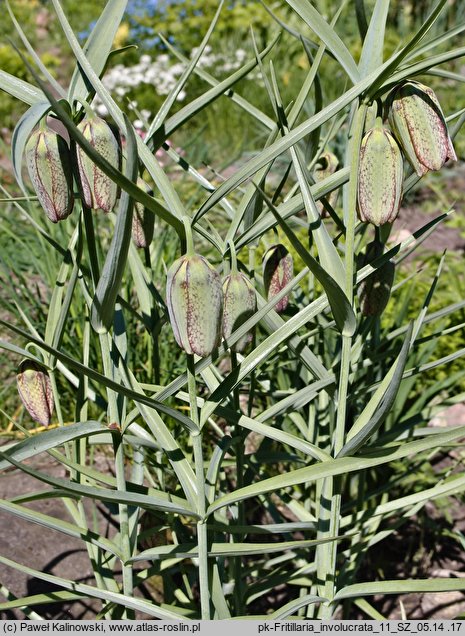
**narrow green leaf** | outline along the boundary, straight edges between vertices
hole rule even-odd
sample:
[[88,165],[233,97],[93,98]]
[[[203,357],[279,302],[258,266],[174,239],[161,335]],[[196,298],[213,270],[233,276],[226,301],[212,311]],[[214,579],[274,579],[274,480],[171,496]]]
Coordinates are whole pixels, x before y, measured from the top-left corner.
[[445,259],[446,251],[444,251],[441,258],[436,271],[435,275],[433,279],[430,287],[427,293],[421,309],[414,323],[414,326],[412,339],[415,340],[420,332],[430,305],[442,271]]
[[[311,49],[317,50],[320,46],[315,42],[307,38],[304,38],[300,32],[293,28],[276,14],[264,1],[265,0],[260,0],[263,7],[267,12],[280,27],[284,31],[288,33],[297,40],[300,42],[305,41],[306,45]],[[335,57],[331,51],[326,50],[327,55],[333,59],[335,59]],[[339,11],[343,8],[346,2],[342,2],[340,6]]]
[[[303,246],[286,221],[283,220],[275,207],[264,193],[262,192],[268,207],[276,219],[294,248],[302,259],[304,263],[314,275],[323,287],[327,296],[335,320],[339,330],[343,335],[352,336],[356,328],[356,318],[350,303],[339,282],[334,279],[328,271],[329,267],[329,261],[333,258],[333,254],[324,251],[326,245],[322,242],[322,249],[325,256],[325,262],[326,268],[321,265],[311,255],[307,249]],[[320,225],[323,225],[320,218]]]
[[403,375],[412,342],[413,328],[413,323],[407,332],[403,345],[398,357],[372,397],[347,435],[347,440],[337,457],[342,457],[356,453],[363,445],[368,438],[379,428],[389,413],[395,401]]
[[406,370],[403,375],[403,378],[408,378],[414,375],[422,374],[426,371],[429,371],[442,365],[453,361],[464,356],[465,356],[465,348],[461,348],[455,352],[446,356],[440,358],[429,363],[426,363]]
[[238,425],[255,432],[268,438],[273,439],[281,443],[289,446],[311,457],[320,461],[325,461],[331,457],[328,454],[313,444],[295,435],[263,423],[255,419],[242,415],[238,420]]
[[35,50],[30,43],[12,11],[9,1],[5,0],[5,4],[7,8],[10,17],[16,30],[22,41],[28,53],[34,61],[34,62],[48,81],[62,98],[66,97],[66,93],[56,79],[50,73]]
[[[371,451],[369,457],[358,456],[354,457],[343,457],[325,461],[312,466],[299,469],[258,482],[232,492],[217,499],[208,509],[208,515],[224,506],[272,491],[278,492],[287,487],[329,477],[371,468],[431,449],[431,439],[427,438]],[[465,436],[465,426],[461,426],[454,429],[437,435],[435,439],[438,448]]]
[[39,122],[51,108],[49,102],[39,102],[31,106],[22,116],[16,125],[13,132],[11,144],[12,162],[16,180],[22,191],[27,195],[27,191],[22,178],[22,164],[25,146],[33,130]]
[[[379,88],[382,86],[385,81],[391,81],[394,73],[399,67],[401,63],[423,38],[431,28],[446,4],[448,0],[439,0],[439,2],[417,32],[403,48],[396,54],[392,58],[384,67],[382,71],[374,82],[370,88],[370,95],[374,96]],[[408,76],[412,77],[416,74],[413,72]]]
[[289,413],[294,410],[300,410],[318,395],[320,391],[333,381],[330,377],[326,380],[321,380],[310,384],[292,393],[288,396],[276,402],[269,407],[257,416],[256,420],[260,422],[265,422],[270,419]]
[[[152,287],[152,282],[150,279],[150,274],[146,269],[141,261],[140,251],[135,246],[133,242],[129,247],[128,258],[128,263],[134,283],[134,288],[137,296],[139,309],[141,314],[141,320],[150,334],[153,327],[149,318],[151,315],[154,302]],[[160,242],[164,243],[164,237],[160,237]]]
[[[217,84],[211,89],[192,101],[181,109],[166,121],[163,130],[162,140],[167,139],[171,135],[182,125],[203,109],[209,104],[222,95],[227,94],[230,89],[241,79],[246,76],[249,72],[255,68],[257,64],[257,60],[253,60],[245,64],[231,75]],[[260,54],[261,59],[265,57],[272,49],[278,40],[278,35]],[[154,141],[159,144],[162,141],[158,138]]]
[[[262,543],[212,543],[208,551],[209,557],[227,557],[271,554],[288,550],[308,549],[322,543],[330,542],[340,539],[335,537],[322,540],[311,540],[289,541]],[[152,560],[172,558],[182,559],[198,557],[198,546],[194,544],[180,544],[178,545],[165,545],[148,549],[131,558],[128,562],[136,562],[146,560]]]
[[[251,227],[246,230],[236,239],[235,244],[237,249],[251,243],[259,238],[270,229],[278,224],[274,216],[271,212],[263,215]],[[349,178],[349,168],[342,168],[329,177],[318,183],[311,186],[310,190],[313,200],[316,201],[347,182]],[[303,210],[303,198],[301,193],[293,196],[289,199],[279,204],[276,208],[283,219],[290,219],[292,222],[292,217]]]
[[[304,39],[301,40],[310,66],[311,67],[310,72],[314,71],[314,102],[314,112],[315,114],[322,109],[324,101],[323,90],[318,69],[325,50],[324,45],[320,48],[314,61],[309,47]],[[321,128],[317,128],[308,136],[307,147],[305,153],[305,159],[307,164],[317,153],[321,139]],[[289,128],[293,127],[295,122],[290,121],[292,120],[288,116],[288,122]],[[338,18],[343,5],[342,4],[337,15]],[[326,144],[322,143],[320,148],[324,149]]]
[[295,615],[298,610],[309,605],[328,601],[323,597],[312,595],[304,595],[284,605],[270,614],[266,615],[266,620],[283,620],[291,616]]
[[[246,112],[252,116],[257,121],[270,130],[274,129],[275,123],[271,118],[235,92],[231,91],[228,91],[223,94],[239,106]],[[196,66],[194,70],[195,74],[212,86],[215,87],[219,85],[220,81],[215,78],[204,69]],[[162,41],[169,51],[185,64],[189,64],[189,59],[186,57],[179,51],[167,40],[160,34],[159,34]]]
[[80,593],[87,597],[100,599],[111,602],[140,611],[164,620],[181,620],[183,617],[173,611],[157,606],[155,603],[111,591],[100,589],[90,585],[80,583],[60,577],[39,571],[6,558],[0,555],[0,563],[37,579],[46,581],[59,587],[74,593]]
[[[199,46],[198,46],[192,59],[187,66],[187,67],[176,82],[175,85],[166,98],[164,102],[154,118],[147,132],[146,143],[148,144],[154,134],[163,124],[169,112],[176,100],[180,92],[192,74],[200,59],[209,41],[218,20],[224,4],[224,0],[220,0],[217,10],[203,39]],[[166,139],[170,133],[163,131],[163,135]]]
[[302,531],[315,531],[316,527],[315,523],[306,521],[301,521],[297,522],[280,523],[257,525],[229,525],[226,523],[213,522],[208,524],[208,528],[215,532],[238,534],[254,534],[258,535],[265,534],[284,534]]
[[[107,108],[114,121],[121,131],[125,132],[125,125],[123,113],[111,96],[109,91],[105,88],[86,57],[74,33],[58,0],[52,0],[54,7],[63,30],[79,65],[96,92]],[[137,135],[136,139],[138,146],[139,158],[146,167],[164,199],[168,203],[170,217],[164,219],[183,235],[183,227],[181,219],[184,214],[184,209],[177,193],[152,153],[142,139]],[[137,200],[152,209],[151,203],[142,200],[133,192],[142,191],[133,184],[126,181],[124,185],[120,180],[114,179],[117,183]],[[72,136],[76,129],[72,122],[69,128],[69,120],[61,110],[56,110],[60,117]],[[56,109],[56,100],[47,92],[47,97],[52,105]],[[78,142],[88,155],[87,145]],[[109,173],[90,155],[93,160],[107,174]],[[144,192],[147,199],[151,198]],[[110,165],[105,162],[107,169]],[[40,84],[44,91],[44,86]]]
[[[0,611],[6,611],[18,608],[22,609],[32,607],[38,605],[48,605],[54,603],[64,603],[64,602],[80,600],[88,598],[86,595],[74,592],[64,591],[58,591],[22,597],[4,602],[0,602]],[[31,620],[35,618],[30,615]]]
[[[104,501],[137,506],[146,509],[153,509],[165,512],[176,513],[192,517],[197,518],[198,514],[190,507],[188,502],[177,497],[173,498],[167,493],[160,491],[156,494],[152,491],[150,495],[139,493],[135,493],[128,491],[112,490],[90,486],[51,476],[43,472],[35,470],[29,466],[18,462],[11,456],[7,456],[8,461],[19,469],[31,476],[43,482],[58,488],[82,497],[89,497],[98,501]],[[5,458],[6,454],[0,451],[0,458]]]
[[364,599],[358,599],[354,601],[354,604],[372,619],[380,621],[378,620],[384,621],[388,619],[379,612],[370,604]]
[[[112,240],[97,287],[93,300],[91,310],[91,324],[95,331],[102,333],[109,330],[113,323],[116,299],[120,288],[126,264],[131,237],[131,232],[133,212],[133,200],[127,192],[123,192],[118,207],[117,218]],[[126,162],[125,175],[131,182],[136,182],[138,171],[137,145],[133,128],[125,115],[127,135]]]
[[215,620],[224,620],[231,619],[231,612],[225,597],[225,592],[219,571],[218,562],[213,562],[211,584],[211,597],[215,610]]
[[78,501],[79,497],[70,494],[63,490],[55,489],[51,490],[42,490],[31,492],[27,494],[14,497],[10,498],[10,502],[18,504],[28,503],[45,499],[57,499],[65,497],[73,498]]
[[[78,223],[72,235],[67,247],[66,253],[57,275],[55,285],[49,305],[44,339],[44,341],[59,349],[66,324],[66,320],[68,316],[75,287],[79,273],[79,264],[82,253],[82,244],[81,223]],[[76,261],[72,255],[77,242]],[[52,359],[49,364],[53,368],[54,362]],[[72,266],[72,271],[68,281],[69,271]],[[65,295],[65,299],[63,302],[63,295]]]
[[24,358],[35,361],[35,362],[42,363],[42,360],[36,356],[35,356],[28,350],[22,348],[10,342],[4,340],[0,340],[0,346],[1,348],[16,354]]
[[353,58],[347,48],[339,37],[334,29],[328,24],[317,10],[307,0],[286,0],[286,1],[326,45],[347,73],[353,84],[356,84],[360,78],[359,72]]
[[90,435],[94,435],[109,430],[106,426],[100,422],[94,421],[80,422],[67,426],[45,431],[39,434],[33,435],[26,439],[10,447],[6,450],[2,449],[5,459],[0,460],[0,471],[10,466],[9,458],[13,459],[17,461],[22,461],[50,449],[55,448],[67,442],[82,438]]
[[424,43],[421,47],[417,47],[405,58],[410,61],[415,58],[425,55],[431,49],[439,46],[444,43],[447,43],[451,40],[465,31],[465,23],[463,22],[444,32]]
[[[106,387],[124,395],[138,403],[144,404],[154,409],[167,414],[189,429],[192,425],[192,421],[186,416],[172,408],[152,398],[147,397],[142,393],[138,393],[124,386],[76,360],[17,327],[7,322],[0,319],[0,324],[10,330],[27,339],[29,342],[34,343],[40,348],[50,353],[63,363]],[[5,349],[12,350],[11,346],[3,341],[0,341],[0,346]],[[33,359],[30,354],[25,357]]]
[[27,104],[32,105],[46,101],[46,96],[41,90],[27,82],[16,77],[0,69],[0,88],[11,95]]
[[122,554],[115,543],[104,537],[97,534],[86,528],[79,527],[73,524],[51,516],[43,514],[35,510],[10,502],[6,500],[0,499],[0,510],[16,516],[22,519],[39,525],[45,528],[53,530],[72,537],[77,538],[89,543],[109,552],[122,561]]
[[207,501],[211,502],[214,498],[218,476],[219,474],[224,456],[231,446],[232,438],[227,435],[217,442],[217,443],[213,451],[212,456],[209,462],[205,482],[205,494]]
[[[397,514],[404,509],[408,509],[435,499],[450,496],[455,496],[461,494],[465,489],[465,475],[455,474],[432,487],[400,498],[392,499],[373,508],[356,513],[355,518],[357,520],[379,516],[386,518],[393,514]],[[354,522],[354,515],[351,513],[341,519],[341,527],[350,527]],[[437,432],[430,440],[430,449],[435,448],[435,439]]]
[[393,594],[397,595],[417,592],[418,593],[458,591],[465,591],[465,580],[458,578],[430,578],[432,579],[417,580],[413,579],[407,580],[380,581],[350,585],[340,590],[335,594],[334,601],[338,601],[349,598],[362,597],[366,595],[387,594]]
[[[127,0],[108,0],[88,39],[83,48],[83,52],[97,75],[100,76],[105,67],[116,34],[127,6]],[[79,63],[77,62],[72,76],[68,91],[68,99],[71,104],[75,100],[86,99],[89,92],[92,92],[92,85],[88,80]]]
[[377,0],[373,11],[368,29],[364,41],[361,55],[358,67],[361,77],[364,77],[381,65],[383,61],[383,50],[385,39],[385,31],[388,12],[390,4],[390,0]]
[[355,7],[357,23],[361,39],[363,41],[365,37],[368,30],[368,23],[367,23],[365,7],[364,0],[355,0]]

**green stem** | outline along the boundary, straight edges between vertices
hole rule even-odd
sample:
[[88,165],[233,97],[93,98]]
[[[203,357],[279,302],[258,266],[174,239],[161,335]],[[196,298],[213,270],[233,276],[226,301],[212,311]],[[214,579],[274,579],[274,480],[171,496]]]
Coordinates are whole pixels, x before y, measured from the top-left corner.
[[231,239],[228,242],[230,250],[231,260],[231,272],[232,274],[236,274],[238,273],[237,262],[237,257],[235,248],[234,243]]
[[197,524],[198,559],[199,569],[199,578],[201,613],[201,620],[210,620],[210,600],[208,566],[208,537],[206,521],[206,502],[204,465],[202,443],[202,432],[199,425],[199,415],[197,403],[197,392],[195,370],[195,362],[193,354],[188,354],[187,359],[187,373],[190,408],[191,419],[198,428],[198,431],[191,434],[193,448],[198,499],[198,512],[201,517]]
[[[244,447],[241,427],[236,422],[234,430],[234,435],[237,439],[235,447],[236,471],[236,489],[241,489],[244,485]],[[244,610],[243,605],[244,594],[242,572],[242,561],[241,557],[234,557],[233,562],[235,607],[236,609],[236,616],[241,616]],[[239,527],[245,525],[244,502],[237,502],[237,518],[236,522]],[[233,407],[238,416],[241,416],[239,387],[237,385],[233,392]],[[238,365],[237,356],[235,352],[231,350],[231,371],[233,374]],[[243,538],[241,533],[233,533],[233,542],[240,543]]]
[[[94,575],[95,580],[100,590],[109,589],[106,579],[102,575],[99,563],[101,559],[100,548],[86,541],[86,547]],[[82,375],[80,379],[81,387],[77,404],[77,412],[76,417],[77,421],[84,422],[88,420],[88,401],[86,398],[89,381],[87,377]],[[83,356],[82,361],[84,365],[89,366],[90,356],[90,326],[87,306],[84,307],[85,321],[82,336],[82,340]],[[87,439],[83,438],[75,442],[76,463],[85,465],[87,457]],[[79,517],[79,525],[86,528],[90,527],[89,526],[82,498],[77,502],[77,510]],[[85,478],[83,479],[81,474],[77,472],[76,479],[79,483],[85,483]],[[102,607],[105,607],[105,602],[102,600]]]
[[195,255],[193,240],[191,221],[190,217],[184,216],[182,219],[184,226],[185,230],[186,242],[186,255],[191,256]]
[[[256,374],[255,369],[250,375],[250,385],[248,401],[247,412],[248,417],[252,417],[254,399],[255,395],[256,378]],[[255,259],[256,247],[252,245],[249,249],[249,271],[250,279],[253,285],[256,283],[255,278]],[[252,337],[251,350],[254,350],[256,346],[256,329],[254,329]]]
[[[130,538],[128,506],[125,504],[119,504],[119,522],[121,542],[121,548],[124,561],[122,565],[123,585],[123,594],[131,596],[133,592],[133,567],[128,562],[132,554]],[[125,492],[127,488],[126,487],[125,470],[124,449],[121,437],[115,444],[115,463],[116,481],[118,490]],[[130,619],[135,619],[134,611],[127,609],[125,618]],[[118,434],[116,431],[113,435],[116,437]]]
[[80,102],[84,108],[86,115],[88,119],[95,119],[98,117],[97,116],[90,106],[86,101],[81,99]]
[[[58,423],[60,427],[64,427],[64,423],[56,380],[55,372],[50,370],[49,374],[52,390]],[[80,519],[79,507],[81,503],[80,499],[77,505],[74,504],[71,499],[63,498],[62,500],[70,515],[75,523],[79,523]],[[66,458],[76,461],[75,443],[68,443],[64,446]],[[69,472],[71,480],[78,480],[78,473],[74,469],[70,469]],[[91,544],[87,544],[88,548]]]
[[[132,564],[128,563],[132,554],[129,532],[129,521],[128,506],[125,504],[118,504],[119,514],[120,545],[123,558],[122,564],[123,594],[130,596],[133,594],[133,569]],[[117,434],[115,431],[114,436],[115,467],[116,481],[118,490],[125,492],[127,488],[125,474],[124,447],[123,448],[122,437],[116,438]],[[100,334],[100,340],[101,350],[104,372],[107,377],[114,379],[114,368],[111,359],[108,334]],[[117,394],[112,390],[107,390],[109,413],[110,422],[121,426],[120,418],[117,400]],[[125,609],[122,616],[123,619],[134,619],[135,615],[133,610]]]
[[49,374],[54,402],[58,423],[60,427],[64,426],[64,423],[59,396],[58,388],[57,388],[55,372],[52,369]]
[[[350,178],[344,192],[344,218],[346,226],[345,261],[345,293],[350,302],[353,303],[353,285],[354,279],[356,207],[359,159],[359,153],[368,105],[363,102],[356,111],[351,126],[347,162],[350,167]],[[333,478],[324,479],[320,501],[318,538],[336,537],[339,533],[342,492],[342,477]],[[347,414],[347,401],[351,361],[352,336],[343,336],[338,389],[336,424],[333,439],[332,456],[336,457],[344,445]],[[337,551],[337,541],[330,541],[317,550],[317,563],[319,579],[323,589],[323,594],[329,601],[321,606],[321,619],[331,619],[334,609],[332,602],[336,591]]]

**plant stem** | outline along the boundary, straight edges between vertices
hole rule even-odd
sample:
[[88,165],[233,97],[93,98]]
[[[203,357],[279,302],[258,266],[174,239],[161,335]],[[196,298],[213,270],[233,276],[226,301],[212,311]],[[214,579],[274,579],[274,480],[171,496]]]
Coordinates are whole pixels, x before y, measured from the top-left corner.
[[[133,571],[132,564],[127,563],[132,555],[129,532],[129,522],[128,507],[126,504],[118,503],[119,517],[120,545],[123,558],[122,564],[123,586],[123,594],[131,596],[133,592]],[[115,468],[116,480],[118,490],[125,492],[126,488],[124,449],[121,436],[115,431],[114,436]],[[109,336],[106,334],[100,334],[100,342],[104,372],[107,377],[114,378],[114,366],[111,359],[109,344]],[[116,393],[113,390],[107,389],[110,422],[115,423],[120,427],[121,425]],[[128,619],[134,619],[135,615],[133,610],[125,609],[121,618]]]
[[182,220],[184,225],[186,240],[186,256],[193,256],[195,253],[193,241],[191,221],[190,217],[184,216]]
[[[358,179],[359,154],[368,104],[362,103],[354,114],[351,127],[347,159],[351,169],[349,181],[344,192],[344,218],[346,226],[345,263],[345,293],[350,302],[353,303],[353,289],[355,254],[355,238],[357,187]],[[342,487],[342,477],[333,478],[324,479],[320,501],[318,538],[335,538],[339,533]],[[338,390],[336,425],[333,440],[332,454],[336,457],[344,445],[347,413],[347,401],[351,361],[352,336],[343,335]],[[334,609],[332,602],[336,591],[337,541],[330,541],[317,550],[317,565],[320,584],[323,588],[323,594],[329,601],[321,606],[321,619],[331,619]]]
[[[234,435],[237,439],[235,446],[236,472],[236,489],[241,489],[244,485],[244,449],[242,431],[241,427],[236,423],[234,430]],[[234,557],[233,561],[234,583],[234,591],[236,616],[241,616],[243,612],[243,592],[242,569],[242,561],[241,557]],[[241,414],[239,388],[235,387],[233,394],[233,407],[239,418]],[[237,525],[241,526],[245,525],[244,514],[244,504],[242,501],[237,503],[237,517],[236,521]],[[231,371],[233,374],[238,364],[236,352],[231,351]],[[233,541],[239,543],[242,541],[242,533],[234,533],[233,537]]]
[[[129,521],[128,506],[125,504],[119,504],[119,525],[121,541],[121,548],[123,557],[126,562],[122,564],[123,586],[123,594],[131,596],[133,592],[133,570],[132,565],[127,563],[132,555],[129,527]],[[124,450],[122,436],[114,442],[115,450],[115,467],[117,488],[124,492],[126,489]],[[125,609],[126,619],[134,619],[135,615],[133,610]],[[113,433],[114,438],[118,436],[117,432]]]
[[208,567],[208,537],[206,521],[206,508],[205,479],[202,442],[202,433],[199,426],[199,416],[197,404],[197,393],[195,371],[195,362],[193,354],[188,354],[187,359],[187,368],[188,388],[191,418],[195,425],[199,427],[198,431],[191,434],[194,457],[198,499],[198,512],[201,518],[197,523],[197,531],[198,553],[200,596],[201,608],[201,620],[210,620],[210,601]]

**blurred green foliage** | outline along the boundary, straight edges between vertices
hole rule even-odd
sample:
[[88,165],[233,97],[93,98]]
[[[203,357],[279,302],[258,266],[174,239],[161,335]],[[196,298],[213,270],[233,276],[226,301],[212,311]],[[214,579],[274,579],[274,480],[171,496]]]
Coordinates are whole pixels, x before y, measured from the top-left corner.
[[[10,0],[11,9],[29,41],[48,69],[58,80],[67,78],[73,63],[65,47],[65,38],[57,23],[51,2],[35,0]],[[16,32],[5,7],[4,8],[3,18],[0,22],[0,69],[21,79],[32,82],[32,78],[15,48],[15,45],[24,54],[24,47]],[[76,33],[83,38],[93,21],[96,20],[105,5],[105,0],[63,0],[62,5]],[[12,98],[4,92],[0,90],[0,128],[12,129],[26,108],[20,101]]]
[[[146,42],[153,42],[163,48],[162,44],[157,38],[157,33],[162,33],[176,43],[184,52],[189,52],[199,44],[199,39],[206,32],[219,5],[218,0],[185,0],[181,2],[162,0],[153,5],[152,10],[146,9],[129,16],[130,23],[134,34],[143,35]],[[235,37],[239,40],[251,27],[263,42],[268,34],[269,29],[273,24],[273,19],[260,2],[252,0],[235,0],[227,4],[223,10],[214,33],[213,42],[223,42]]]

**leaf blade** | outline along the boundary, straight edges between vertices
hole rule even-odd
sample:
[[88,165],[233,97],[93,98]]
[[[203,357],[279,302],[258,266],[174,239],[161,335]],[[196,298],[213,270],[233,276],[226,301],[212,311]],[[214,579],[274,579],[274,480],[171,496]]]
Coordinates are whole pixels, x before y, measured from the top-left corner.
[[[431,449],[431,438],[426,439],[408,442],[393,448],[374,449],[369,457],[345,457],[321,462],[313,466],[298,469],[286,474],[282,474],[245,487],[218,498],[208,509],[208,515],[220,508],[245,499],[290,486],[338,475],[358,471],[387,463],[404,457]],[[451,431],[438,434],[435,438],[437,447],[465,436],[465,426],[461,426]]]
[[[127,0],[109,0],[106,4],[83,48],[83,52],[97,75],[100,75],[104,69],[111,50],[111,47],[127,6]],[[75,100],[85,99],[87,95],[92,89],[92,85],[89,85],[79,63],[76,63],[70,83],[68,91],[68,99],[71,104]]]
[[344,69],[351,80],[355,84],[360,78],[360,73],[350,52],[334,30],[324,19],[321,15],[310,3],[303,0],[285,0],[294,10],[321,39],[339,62]]
[[[97,333],[103,333],[109,330],[113,322],[116,300],[122,281],[128,255],[131,238],[131,231],[134,201],[125,190],[121,197],[117,215],[117,219],[112,240],[95,293],[91,308],[91,325]],[[138,157],[134,129],[125,115],[126,131],[127,129],[127,143],[125,176],[134,183],[137,179],[138,169]]]
[[51,107],[48,102],[39,102],[32,105],[22,116],[16,125],[12,134],[11,149],[12,162],[16,180],[21,189],[27,196],[27,192],[22,177],[22,163],[25,147],[30,135],[37,124],[50,109]]

